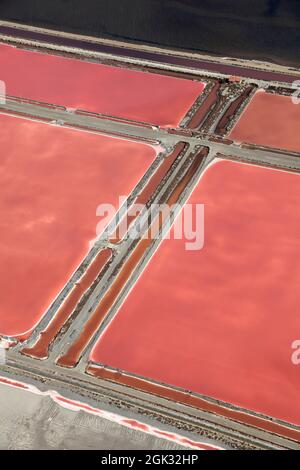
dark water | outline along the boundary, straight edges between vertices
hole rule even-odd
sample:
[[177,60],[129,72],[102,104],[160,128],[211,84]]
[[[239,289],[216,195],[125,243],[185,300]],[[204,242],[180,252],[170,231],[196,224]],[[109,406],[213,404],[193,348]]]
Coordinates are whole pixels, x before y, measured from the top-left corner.
[[87,34],[102,37],[130,39],[139,42],[145,42],[210,53],[225,56],[232,56],[267,60],[289,65],[300,66],[300,0],[177,0],[30,0],[0,0],[0,18],[67,31]]

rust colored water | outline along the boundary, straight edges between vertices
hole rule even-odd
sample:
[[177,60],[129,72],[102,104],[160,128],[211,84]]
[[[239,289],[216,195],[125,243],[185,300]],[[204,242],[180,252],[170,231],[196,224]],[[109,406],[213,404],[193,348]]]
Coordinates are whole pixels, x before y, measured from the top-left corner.
[[300,152],[300,134],[299,130],[300,114],[300,104],[293,104],[292,97],[258,91],[254,96],[229,135],[230,139],[240,142],[244,142],[276,148],[285,149],[291,151]]
[[299,312],[300,252],[299,235],[300,225],[298,206],[300,194],[299,175],[226,161],[219,161],[207,169],[189,202],[205,204],[205,245],[201,251],[185,251],[185,240],[165,240],[140,278],[135,288],[93,349],[91,356],[93,361],[196,392],[300,425],[299,393],[300,369],[292,363],[292,342],[299,336],[300,326]]
[[1,147],[0,168],[0,207],[1,215],[0,226],[1,232],[0,255],[0,334],[10,336],[21,335],[26,337],[62,288],[89,250],[90,242],[95,239],[97,222],[96,209],[100,203],[109,203],[118,208],[119,196],[128,195],[155,157],[155,150],[150,146],[45,124],[10,116],[0,115],[0,143]]
[[[123,288],[130,277],[133,271],[141,260],[146,251],[152,243],[151,225],[148,230],[148,236],[141,239],[126,262],[124,264],[114,282],[104,296],[96,309],[90,316],[79,336],[74,341],[69,348],[67,352],[58,358],[57,364],[64,367],[75,367],[87,346],[93,337],[97,332],[103,321]],[[199,152],[197,157],[187,171],[178,182],[165,203],[170,206],[176,203],[182,192],[202,163],[203,154],[206,150]],[[157,219],[157,224],[155,224],[155,234],[161,226],[163,218]]]
[[73,288],[56,313],[55,316],[47,326],[40,334],[37,341],[33,347],[26,347],[21,350],[22,353],[38,359],[46,359],[48,356],[49,347],[67,321],[69,320],[75,309],[78,305],[80,301],[91,286],[95,282],[112,255],[112,250],[107,248],[100,251],[81,277],[76,283]]
[[[162,385],[155,382],[138,377],[119,370],[113,370],[105,366],[89,363],[86,372],[91,375],[98,378],[114,382],[152,394],[165,398],[174,402],[186,404],[188,406],[207,411],[211,413],[220,415],[232,420],[236,421],[274,433],[295,440],[300,441],[300,431],[293,427],[288,426],[284,423],[282,424],[274,420],[270,420],[255,414],[249,413],[249,411],[238,408],[234,408],[231,406],[226,406],[222,403],[208,399],[199,395],[192,394],[187,390],[171,387],[167,385]],[[230,428],[230,422],[229,420],[226,427]]]
[[[178,143],[171,154],[167,155],[156,170],[136,199],[135,202],[136,205],[146,205],[164,179],[167,175],[172,166],[178,157],[184,150],[189,145],[182,143]],[[123,218],[123,219],[116,228],[114,236],[111,237],[110,241],[113,243],[117,243],[121,241],[123,235],[137,217],[138,213],[137,212],[131,213],[129,209],[126,217]]]
[[177,126],[205,87],[205,83],[168,76],[125,69],[36,52],[27,51],[1,44],[0,49],[0,80],[5,81],[8,95],[16,96],[48,103],[85,110],[98,113],[165,126]]
[[111,421],[117,424],[131,429],[135,429],[157,437],[165,438],[167,440],[175,442],[177,444],[193,448],[204,450],[221,450],[221,447],[205,442],[197,441],[189,439],[179,434],[165,431],[134,419],[125,418],[117,414],[105,411],[99,408],[96,408],[83,402],[67,398],[54,391],[47,391],[43,392],[31,385],[13,380],[9,380],[4,377],[0,377],[0,385],[24,390],[37,395],[51,397],[52,400],[65,408],[74,411],[84,411],[92,415],[101,416],[103,419]]

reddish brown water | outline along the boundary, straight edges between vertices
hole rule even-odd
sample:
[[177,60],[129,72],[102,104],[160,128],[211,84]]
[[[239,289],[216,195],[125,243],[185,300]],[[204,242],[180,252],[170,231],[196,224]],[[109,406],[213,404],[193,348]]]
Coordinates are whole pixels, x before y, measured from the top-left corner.
[[137,71],[77,60],[36,52],[27,51],[1,44],[0,49],[0,79],[6,82],[7,94],[20,97],[89,111],[134,120],[170,127],[177,126],[205,87],[204,83],[175,77]]
[[254,143],[259,145],[290,150],[291,151],[300,152],[300,134],[299,130],[300,114],[300,104],[293,104],[291,97],[273,94],[262,91],[258,91],[252,99],[228,137],[231,139],[240,142]]
[[[176,160],[183,151],[188,148],[188,144],[180,143],[175,146],[175,147],[172,153],[166,156],[147,183],[134,202],[137,205],[141,204],[143,206],[147,204],[162,182],[167,175],[172,166]],[[137,218],[139,212],[130,213],[130,209],[127,214],[116,228],[114,236],[111,237],[110,241],[113,243],[119,243],[123,237],[127,232],[127,230],[135,219]]]
[[33,347],[27,347],[22,349],[22,353],[39,359],[46,359],[48,355],[49,346],[57,336],[63,326],[71,316],[86,292],[98,278],[104,267],[111,257],[112,253],[110,249],[107,248],[100,251],[92,262],[88,267],[80,279],[75,285],[57,312],[52,320],[43,331],[42,331]]
[[0,143],[1,147],[0,168],[0,227],[1,233],[0,256],[0,334],[11,336],[20,335],[26,337],[38,321],[87,253],[90,246],[90,241],[94,240],[99,219],[96,215],[96,207],[102,203],[110,203],[118,208],[119,196],[128,195],[155,157],[155,150],[150,146],[45,124],[10,116],[0,115]]
[[[57,364],[64,367],[75,367],[87,346],[98,330],[109,311],[129,279],[132,273],[139,263],[147,250],[152,243],[151,226],[148,231],[148,236],[140,240],[130,257],[124,264],[114,282],[104,296],[95,311],[90,316],[81,333],[71,345],[66,353],[57,359]],[[179,197],[201,164],[205,151],[201,151],[191,165],[188,170],[177,184],[166,202],[170,207],[177,202]],[[162,225],[165,215],[161,218],[157,217],[157,223],[155,226],[156,234]]]
[[43,396],[51,397],[52,400],[65,408],[74,411],[84,411],[92,415],[100,416],[105,419],[128,428],[135,429],[157,437],[161,437],[174,442],[177,444],[203,450],[222,450],[222,447],[199,441],[195,441],[175,433],[164,431],[134,419],[125,418],[119,415],[91,406],[80,401],[68,399],[54,391],[48,391],[42,392],[34,386],[13,380],[9,380],[4,377],[0,377],[0,385],[5,386],[22,389],[28,392]]
[[299,302],[300,267],[298,261],[300,254],[299,234],[300,224],[298,207],[300,194],[299,175],[226,161],[221,161],[208,168],[189,202],[205,204],[205,245],[201,251],[185,251],[185,240],[164,241],[120,310],[92,351],[91,359],[96,362],[219,399],[240,406],[300,425],[299,393],[300,369],[291,362],[292,342],[298,338],[300,329]]
[[[189,406],[207,411],[216,414],[216,413],[229,419],[253,426],[300,442],[300,432],[296,429],[274,421],[267,419],[261,417],[239,409],[235,409],[201,397],[196,395],[191,395],[188,391],[181,389],[177,389],[162,385],[118,371],[116,371],[91,363],[87,367],[86,373],[98,378],[118,383],[131,388],[137,389],[165,398],[174,402],[183,403]],[[232,427],[229,420],[227,424],[229,429]]]

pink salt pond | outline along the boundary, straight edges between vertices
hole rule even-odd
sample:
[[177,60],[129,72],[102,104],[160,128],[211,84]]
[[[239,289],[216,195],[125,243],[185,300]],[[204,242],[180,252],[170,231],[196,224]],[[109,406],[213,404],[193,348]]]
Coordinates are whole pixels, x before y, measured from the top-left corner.
[[156,152],[151,146],[46,124],[0,114],[0,143],[1,147],[0,168],[0,229],[1,233],[0,254],[0,334],[8,336],[27,336],[42,316],[89,250],[91,241],[96,238],[96,227],[100,220],[96,215],[96,209],[100,203],[112,204],[118,209],[120,195],[128,195],[143,175],[156,156]]
[[229,138],[235,141],[255,144],[275,148],[284,149],[295,152],[300,152],[300,104],[293,103],[291,96],[285,96],[272,93],[268,93],[260,90],[255,94],[237,122],[230,134]]
[[299,337],[300,327],[299,307],[300,301],[300,266],[298,261],[300,256],[299,234],[300,230],[299,207],[300,192],[299,175],[281,171],[227,161],[217,161],[206,170],[188,202],[205,204],[205,241],[203,249],[196,251],[186,251],[186,240],[164,240],[123,305],[97,342],[91,354],[91,359],[98,363],[198,393],[296,424],[300,425],[299,391],[300,385],[300,369],[292,363],[292,343]]
[[28,51],[1,44],[0,49],[0,79],[6,83],[6,91],[9,95],[88,111],[163,126],[173,127],[178,125],[205,87],[205,83],[181,78],[132,70],[125,68],[110,66],[43,53]]

